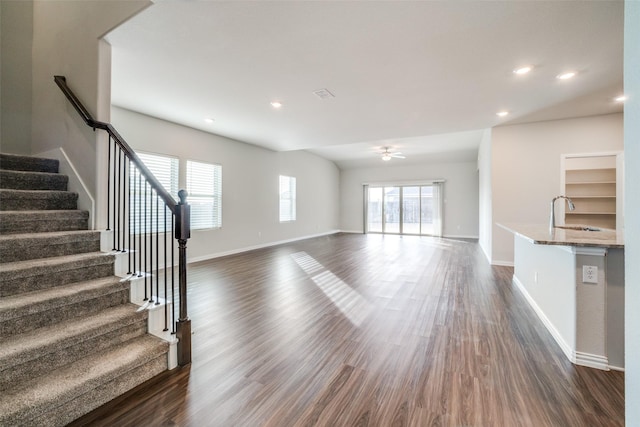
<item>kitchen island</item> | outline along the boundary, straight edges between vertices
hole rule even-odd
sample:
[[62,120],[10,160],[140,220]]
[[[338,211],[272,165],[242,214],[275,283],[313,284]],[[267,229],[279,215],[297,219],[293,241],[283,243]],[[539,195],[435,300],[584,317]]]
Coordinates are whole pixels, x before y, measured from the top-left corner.
[[519,288],[568,358],[575,364],[601,369],[624,370],[624,242],[622,234],[613,230],[588,231],[575,229],[554,228],[552,233],[547,225],[517,224],[498,224],[514,234],[514,271],[513,282]]

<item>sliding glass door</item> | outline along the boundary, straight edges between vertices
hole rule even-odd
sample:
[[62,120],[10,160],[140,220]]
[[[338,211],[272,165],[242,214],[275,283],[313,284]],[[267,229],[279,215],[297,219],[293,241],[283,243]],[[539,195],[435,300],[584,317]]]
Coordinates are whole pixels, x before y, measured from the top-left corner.
[[402,208],[402,234],[421,234],[421,225],[420,220],[421,216],[420,207],[420,186],[407,186],[402,188],[402,197],[403,201]]
[[427,185],[397,186],[368,186],[365,191],[366,197],[365,206],[367,222],[366,232],[377,233],[428,235],[440,236],[442,232],[441,214],[442,210],[441,183],[434,183]]
[[379,187],[375,187],[373,188],[369,188],[367,193],[368,199],[367,219],[368,231],[378,233],[383,233],[383,222],[382,218],[383,214],[383,188]]
[[383,228],[383,233],[400,233],[400,221],[401,211],[400,207],[401,199],[401,187],[384,187],[383,214],[384,219]]
[[420,221],[422,234],[433,235],[441,235],[436,229],[437,223],[434,219],[438,216],[437,211],[434,211],[434,186],[425,186],[420,188],[420,204],[421,208]]

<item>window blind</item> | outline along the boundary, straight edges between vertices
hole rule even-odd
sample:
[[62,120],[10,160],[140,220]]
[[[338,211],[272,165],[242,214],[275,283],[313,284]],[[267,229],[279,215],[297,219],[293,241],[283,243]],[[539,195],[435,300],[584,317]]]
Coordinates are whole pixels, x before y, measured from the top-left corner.
[[[163,201],[158,199],[156,193],[151,191],[150,187],[141,176],[137,168],[131,162],[130,167],[130,207],[131,213],[130,230],[133,234],[155,232],[159,230],[164,231],[167,223],[167,229],[170,229],[170,220]],[[177,200],[179,172],[179,159],[173,157],[148,153],[137,152],[138,156],[162,186]],[[152,221],[148,220],[151,215]]]
[[222,212],[221,208],[222,192],[222,168],[220,165],[191,161],[187,161],[187,191],[189,195],[188,201],[191,206],[191,229],[197,229],[220,228],[222,225]]
[[279,211],[280,222],[295,221],[296,219],[296,177],[282,176],[279,177],[279,193],[280,207]]

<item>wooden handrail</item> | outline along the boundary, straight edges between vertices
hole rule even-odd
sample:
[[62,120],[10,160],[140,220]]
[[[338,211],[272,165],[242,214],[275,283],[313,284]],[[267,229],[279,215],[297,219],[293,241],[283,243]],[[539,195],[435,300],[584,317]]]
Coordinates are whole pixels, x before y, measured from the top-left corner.
[[66,82],[66,77],[62,76],[54,76],[54,80],[86,124],[93,129],[100,129],[105,130],[120,147],[149,183],[153,189],[164,202],[175,215],[177,202],[171,195],[157,180],[144,163],[111,124],[95,120],[82,103],[68,86]]

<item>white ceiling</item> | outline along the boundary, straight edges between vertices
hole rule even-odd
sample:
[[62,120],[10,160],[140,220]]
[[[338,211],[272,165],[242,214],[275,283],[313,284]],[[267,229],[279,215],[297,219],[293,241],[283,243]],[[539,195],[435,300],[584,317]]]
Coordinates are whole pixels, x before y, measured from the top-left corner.
[[[112,101],[115,105],[202,130],[276,150],[306,149],[336,162],[342,168],[367,166],[381,162],[378,152],[384,145],[403,152],[407,158],[396,162],[474,158],[483,129],[499,125],[617,112],[623,109],[611,99],[622,92],[623,66],[623,1],[303,1],[159,1],[108,35],[107,39],[113,45]],[[530,74],[518,77],[511,70],[526,63],[535,66]],[[562,82],[554,77],[565,70],[577,70],[577,77]],[[321,100],[312,93],[326,87],[336,98]],[[269,102],[280,100],[284,106],[276,111]],[[495,116],[498,110],[511,111],[505,119]],[[208,117],[216,119],[211,125],[203,120]]]

